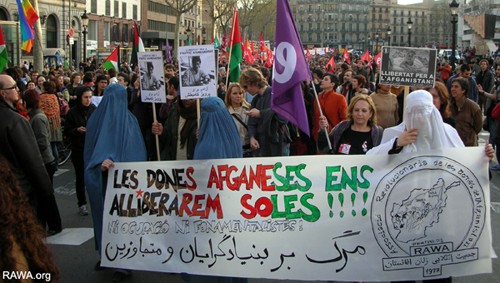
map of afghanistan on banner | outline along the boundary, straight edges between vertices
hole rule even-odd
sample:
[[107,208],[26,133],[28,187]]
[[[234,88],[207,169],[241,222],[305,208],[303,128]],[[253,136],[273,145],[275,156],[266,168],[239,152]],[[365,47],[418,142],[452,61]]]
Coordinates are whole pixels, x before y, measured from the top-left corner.
[[436,74],[436,63],[437,49],[397,47],[392,47],[382,46],[382,62],[380,66],[380,83],[387,84],[406,86],[434,87],[434,85]]
[[338,156],[310,156],[133,163],[117,163],[109,175],[105,202],[101,261],[104,266],[129,269],[254,278],[309,280],[367,281],[419,280],[492,272],[489,185],[487,169],[488,160],[482,147],[450,149],[416,154],[382,155],[377,157],[360,155]]
[[197,45],[195,46],[180,46],[178,51],[179,65],[180,93],[181,99],[194,99],[212,96],[217,96],[217,82],[216,77],[214,45]]
[[140,66],[140,75],[141,97],[141,101],[148,103],[166,103],[165,86],[165,81],[163,67],[163,56],[161,51],[155,51],[153,52],[141,52],[137,53],[139,68]]

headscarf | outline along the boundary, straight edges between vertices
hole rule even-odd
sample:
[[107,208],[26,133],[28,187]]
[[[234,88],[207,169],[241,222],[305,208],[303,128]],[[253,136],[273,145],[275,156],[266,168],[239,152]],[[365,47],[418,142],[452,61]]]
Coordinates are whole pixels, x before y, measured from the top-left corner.
[[115,162],[137,162],[146,160],[146,150],[143,138],[136,118],[128,111],[127,104],[127,92],[124,86],[117,84],[112,84],[105,88],[103,98],[100,105],[93,113],[88,120],[84,151],[85,181],[91,207],[94,226],[94,232],[98,251],[101,252],[102,221],[103,215],[105,190],[103,180],[103,175],[101,169],[101,165],[104,160],[109,159]]
[[49,121],[51,130],[54,130],[61,127],[60,111],[60,107],[58,99],[56,94],[44,93],[42,93],[40,97],[39,107],[44,113],[47,117]]
[[242,144],[235,122],[225,106],[224,102],[219,97],[209,97],[202,100],[201,105],[201,117],[199,133],[194,155],[195,160],[203,159],[242,158]]
[[88,106],[84,106],[82,103],[82,99],[83,93],[89,91],[93,94],[93,91],[91,87],[87,86],[79,86],[74,89],[74,93],[76,96],[76,102],[75,107],[81,111],[84,117],[87,117],[88,114],[90,109],[95,110],[96,107],[92,103]]
[[434,106],[432,96],[428,91],[422,90],[417,90],[410,93],[406,98],[406,107],[402,124],[384,130],[382,141],[381,145],[370,150],[366,154],[386,154],[391,149],[396,138],[403,133],[405,129],[409,130],[415,128],[419,130],[416,141],[412,144],[404,146],[401,152],[413,152],[444,148],[464,147],[463,143],[455,129],[443,122],[442,117],[438,109]]

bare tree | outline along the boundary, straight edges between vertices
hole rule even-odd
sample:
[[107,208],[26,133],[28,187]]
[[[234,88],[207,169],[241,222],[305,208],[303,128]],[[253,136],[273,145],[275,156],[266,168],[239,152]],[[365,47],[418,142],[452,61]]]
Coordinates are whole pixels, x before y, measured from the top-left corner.
[[256,21],[256,19],[260,14],[264,13],[266,9],[268,9],[273,6],[276,2],[272,0],[239,0],[239,15],[240,29],[241,27],[243,37],[248,38],[252,29],[253,25]]
[[214,28],[217,21],[219,21],[221,27],[223,31],[225,31],[224,27],[227,27],[227,22],[231,19],[233,10],[237,3],[237,0],[228,0],[224,1],[216,0],[203,0],[207,7],[206,12],[211,19],[210,32],[211,35],[214,36]]
[[175,34],[174,49],[177,53],[178,50],[179,42],[179,31],[180,27],[181,17],[184,13],[188,12],[197,4],[197,0],[165,0],[166,5],[172,8],[177,13],[175,29]]

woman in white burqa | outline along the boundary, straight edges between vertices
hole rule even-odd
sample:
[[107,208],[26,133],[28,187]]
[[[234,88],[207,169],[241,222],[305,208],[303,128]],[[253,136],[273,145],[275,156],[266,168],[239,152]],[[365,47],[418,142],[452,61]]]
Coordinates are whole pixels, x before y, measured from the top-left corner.
[[[431,94],[424,90],[418,90],[409,94],[406,99],[406,105],[403,122],[396,126],[384,130],[382,140],[380,145],[371,149],[366,153],[367,155],[386,154],[392,154],[425,151],[435,149],[448,148],[465,147],[456,130],[448,124],[444,123],[441,115],[438,109],[433,105],[433,98]],[[491,160],[494,155],[494,150],[490,143],[485,145],[485,155]],[[423,281],[437,283],[449,283],[453,280],[450,277]],[[405,282],[416,282],[414,281],[404,281]],[[398,283],[403,281],[394,282],[391,283]]]
[[[439,111],[433,104],[433,99],[431,94],[424,90],[418,90],[410,93],[406,99],[406,105],[403,122],[396,126],[384,130],[382,140],[380,145],[368,151],[366,155],[383,154],[388,154],[423,151],[435,149],[446,148],[465,147],[456,130],[448,124],[444,123],[441,115]],[[488,157],[493,158],[494,150],[488,142],[485,146],[485,152]]]

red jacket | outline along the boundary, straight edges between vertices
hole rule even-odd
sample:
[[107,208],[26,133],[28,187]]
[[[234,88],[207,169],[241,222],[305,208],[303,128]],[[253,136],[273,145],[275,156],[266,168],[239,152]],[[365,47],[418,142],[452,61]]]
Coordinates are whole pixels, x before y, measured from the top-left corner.
[[[318,97],[324,117],[325,115],[329,124],[328,133],[332,130],[332,128],[340,122],[346,119],[347,111],[348,108],[346,100],[344,96],[335,92],[333,90],[326,92],[323,92],[318,95]],[[313,134],[316,141],[318,137],[319,125],[319,119],[320,113],[316,102],[314,105],[313,133]]]

